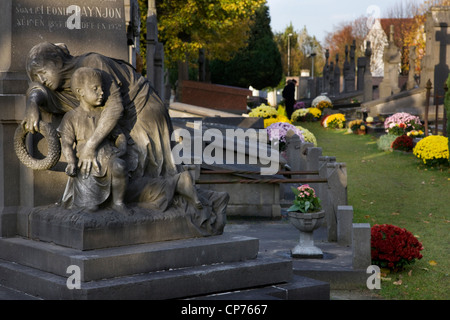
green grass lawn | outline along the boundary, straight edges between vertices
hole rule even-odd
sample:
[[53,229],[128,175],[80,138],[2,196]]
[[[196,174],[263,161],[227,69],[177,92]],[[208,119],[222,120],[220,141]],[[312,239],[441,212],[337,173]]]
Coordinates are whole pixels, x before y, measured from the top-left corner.
[[450,167],[428,168],[422,165],[412,153],[384,152],[379,150],[376,143],[377,139],[371,135],[346,134],[346,130],[335,130],[322,128],[319,123],[303,123],[297,123],[314,133],[324,156],[336,156],[338,162],[345,162],[347,166],[348,184],[348,204],[354,207],[354,223],[391,224],[405,228],[416,236],[425,248],[421,251],[423,258],[408,266],[402,272],[382,274],[380,295],[388,299],[403,299],[432,300],[450,299],[450,171]]

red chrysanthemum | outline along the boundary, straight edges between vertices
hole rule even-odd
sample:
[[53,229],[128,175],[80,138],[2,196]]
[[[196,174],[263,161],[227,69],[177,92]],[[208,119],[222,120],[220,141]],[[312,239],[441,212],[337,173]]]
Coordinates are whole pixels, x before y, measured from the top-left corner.
[[381,225],[374,225],[371,229],[371,249],[372,263],[381,267],[385,267],[397,270],[404,269],[405,265],[413,263],[416,259],[420,259],[424,256],[419,251],[423,250],[423,246],[412,233],[403,228],[386,224]]

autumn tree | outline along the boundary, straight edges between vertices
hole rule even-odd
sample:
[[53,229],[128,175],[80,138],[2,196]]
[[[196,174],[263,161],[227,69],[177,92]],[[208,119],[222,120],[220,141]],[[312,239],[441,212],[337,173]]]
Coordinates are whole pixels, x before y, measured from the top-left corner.
[[314,60],[315,67],[314,65],[315,74],[321,72],[324,62],[323,54],[323,50],[322,46],[315,36],[310,36],[305,25],[299,32],[298,37],[298,46],[301,53],[300,70],[307,69],[311,69],[311,54],[313,53],[317,54]]
[[269,87],[276,87],[282,79],[282,71],[280,53],[276,44],[273,39],[273,34],[270,25],[269,9],[266,5],[262,5],[256,12],[254,21],[251,25],[249,39],[246,46],[240,49],[230,61],[215,60],[211,62],[211,79],[213,83],[229,85],[241,87],[247,87],[251,86],[260,90]]
[[198,57],[199,50],[204,49],[206,59],[219,59],[226,60],[231,58],[236,51],[245,46],[248,38],[252,19],[257,10],[266,0],[241,0],[237,1],[223,0],[163,0],[157,2],[157,9],[159,41],[164,44],[166,64],[171,66],[178,61],[185,61],[190,57]]
[[[298,35],[293,26],[292,21],[285,29],[283,32],[277,33],[274,36],[275,41],[281,54],[281,58],[283,69],[283,73],[285,76],[291,74],[297,74],[299,70],[299,62],[301,58],[299,55],[298,46]],[[289,55],[290,53],[290,64],[288,61]]]
[[[306,27],[299,31],[294,30],[294,28],[291,22],[283,32],[276,33],[274,37],[280,51],[284,75],[300,75],[301,69],[311,69],[312,61],[310,57],[310,53],[315,53],[316,57],[314,61],[315,69],[315,74],[319,75],[322,69],[324,62],[322,46],[318,40],[313,36],[309,35]],[[290,62],[287,61],[290,55]]]
[[[394,25],[394,41],[396,45],[402,52],[402,57],[401,72],[408,75],[409,69],[409,49],[415,45],[417,58],[416,62],[416,73],[420,73],[421,64],[421,60],[425,54],[425,41],[424,26],[426,19],[426,14],[432,6],[446,5],[450,5],[450,0],[425,0],[420,4],[415,1],[410,1],[404,0],[394,4],[385,11],[380,21],[383,30],[389,39],[390,25]],[[345,45],[350,45],[354,39],[356,43],[356,57],[363,56],[365,45],[364,40],[369,31],[370,23],[367,23],[368,16],[362,16],[352,21],[348,22],[344,22],[334,28],[334,32],[329,32],[326,37],[324,46],[330,50],[330,57],[334,57],[336,53],[345,58]],[[343,63],[343,57],[339,62]]]
[[[409,48],[413,46],[415,47],[417,59],[415,66],[415,70],[412,71],[419,75],[421,71],[421,59],[425,56],[426,42],[425,30],[424,26],[426,21],[427,13],[433,6],[450,6],[450,0],[426,0],[420,4],[405,2],[399,3],[390,8],[386,14],[386,16],[393,18],[394,17],[407,17],[411,18],[410,25],[406,28],[402,28],[402,44],[408,51],[404,56],[409,56],[409,52]],[[409,64],[407,69],[409,72]]]
[[345,47],[348,46],[348,50],[350,50],[350,45],[355,41],[356,48],[355,49],[355,57],[364,56],[365,45],[364,40],[369,30],[367,26],[367,17],[361,16],[353,21],[340,23],[339,25],[335,27],[333,32],[327,33],[324,44],[325,49],[329,49],[331,61],[334,61],[336,54],[339,54],[339,68],[343,71],[343,64],[345,60]]

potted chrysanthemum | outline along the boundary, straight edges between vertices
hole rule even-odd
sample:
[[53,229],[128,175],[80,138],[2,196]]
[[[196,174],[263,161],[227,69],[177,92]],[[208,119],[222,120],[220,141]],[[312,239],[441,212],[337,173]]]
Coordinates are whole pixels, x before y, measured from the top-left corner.
[[291,124],[287,122],[278,122],[270,124],[267,128],[268,137],[270,142],[273,146],[278,146],[279,150],[282,152],[286,150],[286,138],[288,131],[292,131],[294,134],[298,135],[301,141],[304,142],[305,140],[301,130]]
[[314,245],[313,234],[314,230],[320,227],[325,217],[325,213],[321,206],[321,202],[314,189],[307,184],[295,188],[291,188],[295,196],[292,206],[287,210],[290,222],[300,231],[300,238],[299,243],[290,251],[293,258],[322,258],[323,254],[322,250]]
[[423,249],[422,243],[409,231],[394,225],[385,224],[381,225],[376,224],[371,229],[371,253],[372,263],[381,267],[391,269],[395,271],[400,271],[404,269],[406,265],[414,263],[416,259],[420,259],[424,256],[419,252]]

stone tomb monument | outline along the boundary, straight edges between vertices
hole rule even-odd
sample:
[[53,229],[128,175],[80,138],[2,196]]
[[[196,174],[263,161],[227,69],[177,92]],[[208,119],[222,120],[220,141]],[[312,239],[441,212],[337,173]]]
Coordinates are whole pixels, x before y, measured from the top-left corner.
[[[127,0],[100,1],[88,0],[61,1],[55,0],[36,1],[20,0],[3,0],[0,4],[2,15],[0,22],[0,72],[2,76],[0,82],[0,93],[24,93],[27,88],[27,78],[25,72],[26,55],[34,44],[44,41],[55,43],[64,43],[71,48],[71,52],[76,55],[90,51],[94,51],[128,61],[132,61],[129,54],[127,29],[133,21],[130,11],[131,2]],[[79,19],[74,15],[79,8]],[[68,9],[71,4],[73,9]]]
[[400,92],[400,88],[398,86],[399,66],[401,62],[401,54],[399,48],[395,45],[394,40],[394,27],[392,24],[390,27],[389,45],[385,49],[383,57],[384,65],[384,76],[383,81],[379,84],[380,92],[380,98],[388,97],[392,95]]
[[426,53],[422,61],[422,71],[420,83],[420,87],[425,88],[428,80],[431,80],[435,93],[439,95],[444,95],[444,84],[450,71],[450,32],[449,28],[450,22],[450,6],[436,6],[431,8],[427,14],[427,17],[425,25],[426,41]]
[[[37,16],[24,24],[34,24],[25,32],[17,32],[11,23],[2,40],[9,39],[10,60],[2,63],[3,88],[19,88],[23,83],[23,73],[28,77],[27,90],[1,95],[1,119],[2,159],[0,229],[0,284],[46,299],[158,299],[177,298],[290,281],[293,266],[289,260],[258,257],[258,238],[222,235],[226,220],[228,194],[195,188],[191,173],[173,162],[170,138],[172,124],[167,110],[147,79],[136,73],[131,66],[118,59],[126,57],[127,50],[114,56],[78,51],[84,40],[75,42],[77,36],[63,37],[67,30],[49,27],[52,15],[58,16],[60,6],[50,1],[40,7],[26,7],[22,1],[5,1],[15,24],[19,14]],[[14,48],[27,42],[22,37],[39,40],[45,31],[74,41],[75,54],[70,46],[48,42],[37,43],[24,52]],[[110,1],[118,7],[101,8],[91,25],[107,23],[101,19],[116,19],[123,8],[120,1]],[[122,29],[112,43],[117,47],[126,32]],[[47,202],[34,194],[50,190]],[[39,178],[34,172],[44,173]]]

